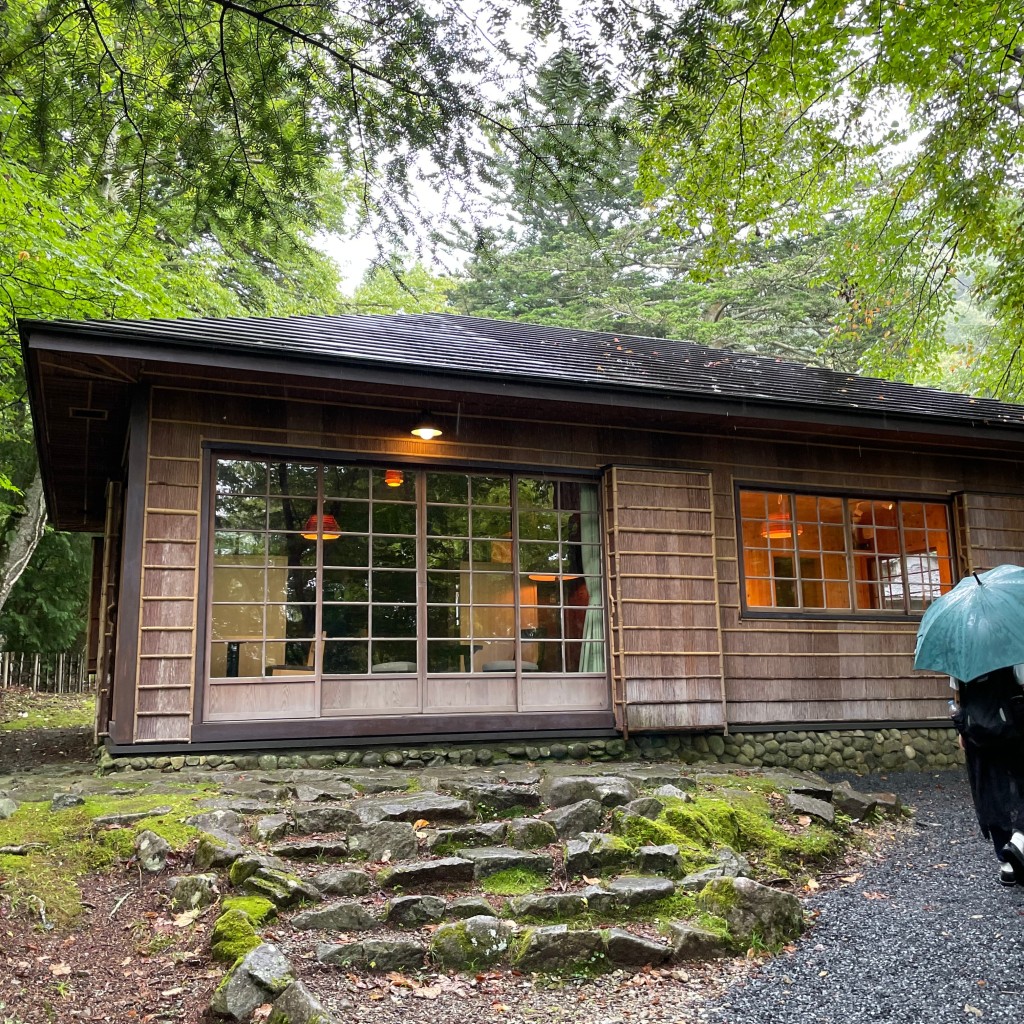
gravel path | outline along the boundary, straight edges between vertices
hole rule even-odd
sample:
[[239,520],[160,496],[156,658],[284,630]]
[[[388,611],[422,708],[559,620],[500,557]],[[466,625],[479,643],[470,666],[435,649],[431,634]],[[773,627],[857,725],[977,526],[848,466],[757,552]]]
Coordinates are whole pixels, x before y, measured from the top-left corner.
[[699,1017],[714,1024],[856,1024],[871,1021],[941,1024],[977,1020],[1014,1021],[1024,1012],[1024,965],[1020,954],[1024,917],[1024,888],[1003,888],[996,880],[997,865],[990,844],[979,835],[964,772],[946,772],[936,775],[908,774],[851,779],[858,789],[896,791],[916,812],[912,831],[856,882],[823,895],[815,903],[821,913],[817,923],[792,952],[771,960],[753,977],[732,987],[718,1003],[703,1006]]

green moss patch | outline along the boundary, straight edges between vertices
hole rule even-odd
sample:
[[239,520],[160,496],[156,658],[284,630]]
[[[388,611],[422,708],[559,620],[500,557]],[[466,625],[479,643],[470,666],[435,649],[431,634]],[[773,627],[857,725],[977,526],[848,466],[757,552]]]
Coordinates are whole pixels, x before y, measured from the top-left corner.
[[523,895],[544,890],[549,885],[549,879],[547,875],[521,868],[513,867],[494,873],[481,881],[480,886],[483,892],[493,895],[510,896]]
[[211,955],[218,961],[233,964],[252,950],[261,945],[262,941],[257,933],[253,922],[246,913],[238,909],[232,909],[221,915],[215,923],[211,935]]
[[0,732],[17,731],[30,729],[92,728],[95,716],[95,696],[91,694],[61,694],[35,693],[27,689],[20,688],[7,690],[0,693]]
[[256,927],[276,917],[278,913],[278,909],[274,903],[263,897],[255,895],[248,896],[235,896],[224,899],[222,903],[222,910],[226,912],[234,910],[240,911],[246,915]]
[[809,863],[820,863],[839,853],[844,845],[842,822],[831,828],[816,823],[802,828],[785,812],[780,812],[770,799],[779,787],[771,780],[739,778],[728,785],[707,792],[691,800],[670,799],[656,820],[619,814],[613,815],[613,827],[633,851],[640,846],[674,844],[679,848],[684,872],[691,873],[715,862],[715,851],[725,845],[744,854],[763,871],[786,878]]
[[[82,805],[53,813],[48,802],[22,804],[11,818],[0,820],[0,847],[27,847],[27,855],[0,855],[0,892],[9,900],[12,908],[45,913],[47,920],[62,929],[72,925],[82,910],[78,880],[87,874],[103,870],[134,855],[135,836],[148,829],[164,838],[175,851],[185,848],[199,832],[183,823],[182,819],[196,812],[195,803],[203,794],[142,794],[125,797],[92,796]],[[170,807],[172,811],[143,818],[122,827],[96,827],[93,819],[111,814],[143,812],[161,807]]]

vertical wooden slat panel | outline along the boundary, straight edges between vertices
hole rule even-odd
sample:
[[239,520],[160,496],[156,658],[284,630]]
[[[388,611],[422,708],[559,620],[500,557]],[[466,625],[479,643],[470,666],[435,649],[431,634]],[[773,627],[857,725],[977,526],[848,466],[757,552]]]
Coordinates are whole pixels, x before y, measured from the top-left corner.
[[1024,497],[1019,496],[983,494],[968,492],[957,497],[956,510],[958,541],[967,561],[966,572],[981,571],[1003,563],[1024,564]]
[[726,726],[721,630],[719,621],[711,475],[705,472],[686,472],[614,466],[609,470],[606,491],[607,542],[613,628],[613,686],[624,729],[658,730],[703,729]]

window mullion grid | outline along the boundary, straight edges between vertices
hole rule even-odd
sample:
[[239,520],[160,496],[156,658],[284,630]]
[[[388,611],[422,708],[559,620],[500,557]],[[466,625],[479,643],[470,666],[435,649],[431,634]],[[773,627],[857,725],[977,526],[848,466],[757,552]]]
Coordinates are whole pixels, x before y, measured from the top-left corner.
[[313,640],[314,658],[315,706],[319,717],[321,706],[324,650],[323,635],[323,582],[325,509],[324,504],[324,467],[322,463],[317,466],[317,496],[316,511],[318,527],[316,547],[314,636]]
[[856,570],[856,564],[852,522],[849,498],[844,497],[842,503],[845,543],[845,554],[847,566],[847,581],[849,605],[851,612],[855,614],[859,609],[857,603]]
[[426,472],[421,470],[415,472],[416,524],[416,557],[417,675],[418,705],[421,712],[425,705],[428,646],[427,637],[427,503]]
[[[909,615],[911,611],[910,603],[911,597],[910,591],[911,589],[907,561],[906,543],[904,529],[902,501],[896,501],[895,505],[899,548],[899,561],[901,574],[903,613]],[[926,524],[922,525],[926,531]]]
[[787,497],[789,508],[789,520],[791,533],[793,557],[793,565],[797,610],[803,610],[805,605],[800,557],[796,503],[796,494],[790,493]]
[[522,648],[520,567],[518,499],[518,475],[513,473],[510,477],[510,503],[512,531],[511,543],[513,598],[513,633],[516,704],[517,712],[522,708]]

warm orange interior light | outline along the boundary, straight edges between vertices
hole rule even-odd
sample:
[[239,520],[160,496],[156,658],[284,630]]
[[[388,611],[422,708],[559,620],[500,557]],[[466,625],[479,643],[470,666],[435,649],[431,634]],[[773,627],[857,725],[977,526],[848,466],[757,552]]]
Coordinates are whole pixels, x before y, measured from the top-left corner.
[[404,474],[402,470],[396,469],[386,469],[384,475],[384,482],[389,487],[400,487],[404,482]]
[[[768,519],[761,527],[761,536],[770,539],[787,539],[793,536],[792,523],[788,513],[783,512],[769,514]],[[798,536],[803,534],[803,526],[798,524],[796,530]]]
[[[322,536],[325,541],[337,540],[341,535],[340,528],[334,516],[330,514],[324,514],[322,525]],[[316,540],[320,531],[320,524],[317,516],[313,514],[308,517],[303,529],[302,538],[309,540]]]
[[537,582],[553,582],[560,579],[567,580],[579,579],[579,574],[550,574],[532,573],[527,575],[529,580]]

